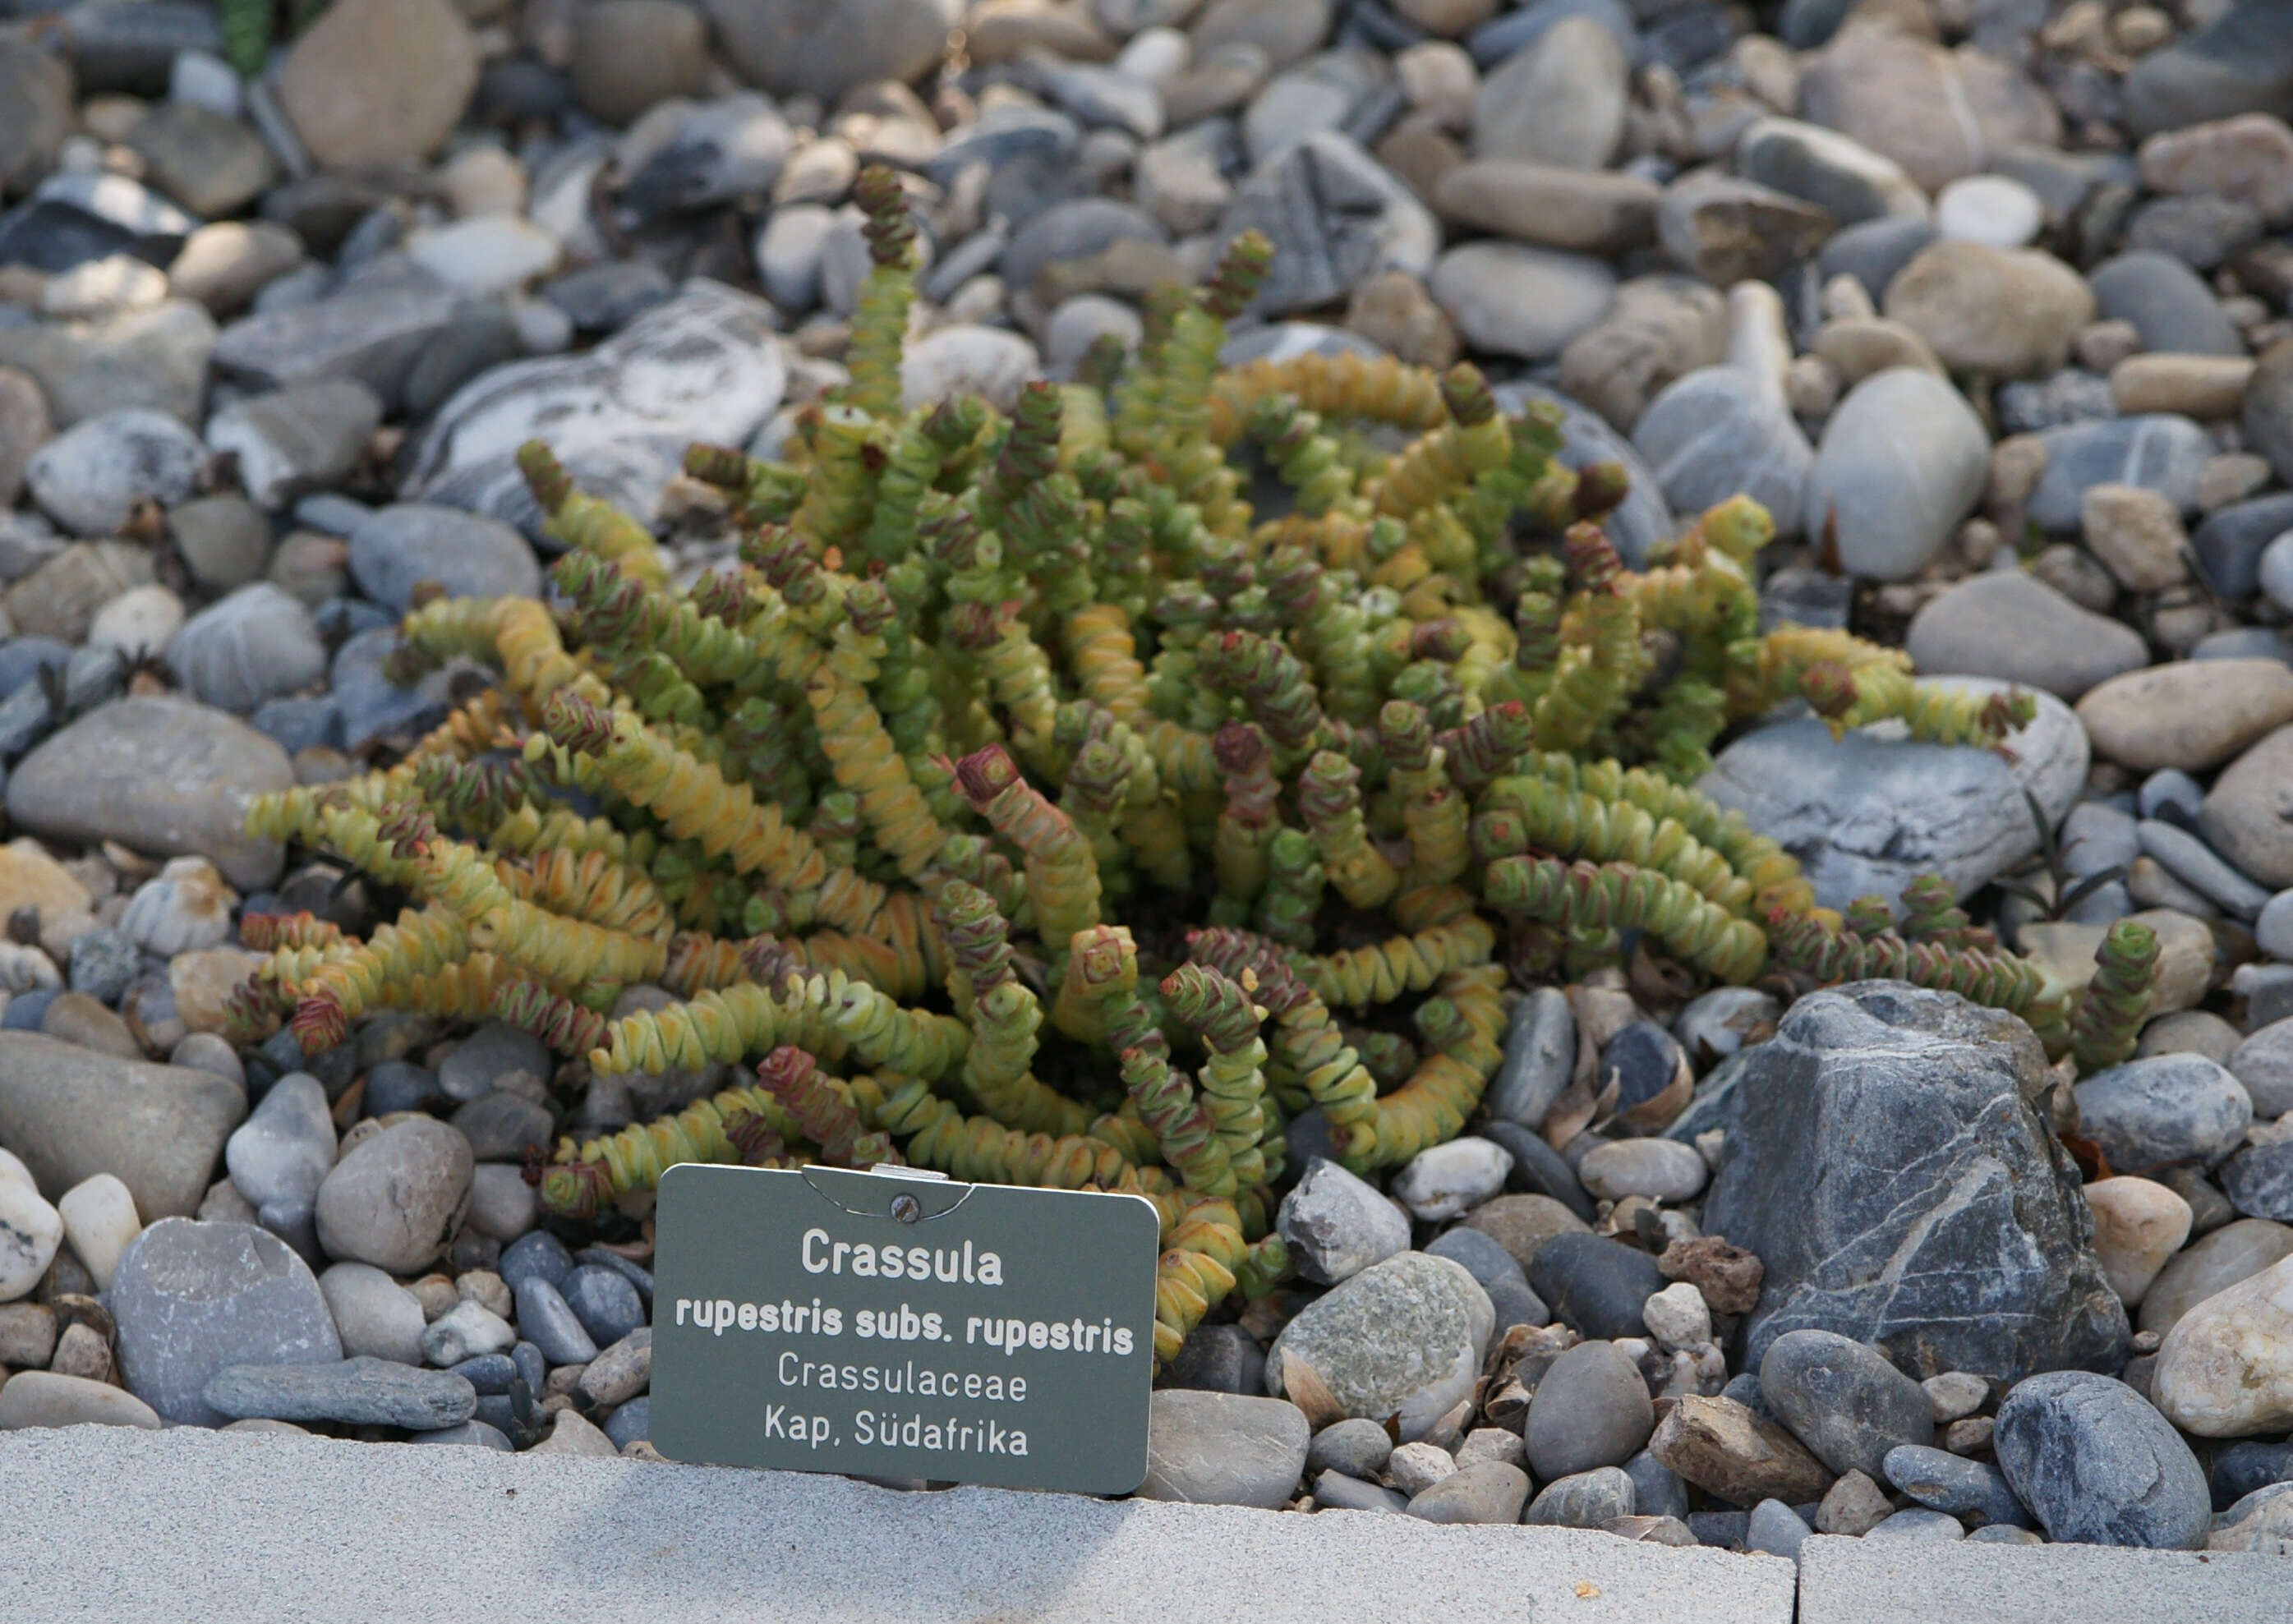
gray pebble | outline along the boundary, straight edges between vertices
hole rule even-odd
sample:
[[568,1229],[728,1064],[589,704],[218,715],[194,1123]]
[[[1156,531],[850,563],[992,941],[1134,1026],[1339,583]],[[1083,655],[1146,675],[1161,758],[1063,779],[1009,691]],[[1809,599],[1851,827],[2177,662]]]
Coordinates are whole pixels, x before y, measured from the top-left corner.
[[555,1140],[555,1123],[547,1108],[523,1095],[498,1092],[462,1106],[451,1118],[453,1127],[468,1141],[473,1157],[481,1161],[521,1162],[531,1146],[547,1150]]
[[1310,1428],[1303,1412],[1284,1401],[1187,1389],[1167,1389],[1152,1394],[1146,1477],[1137,1491],[1144,1499],[1276,1508],[1291,1499],[1307,1460]]
[[584,1364],[596,1357],[599,1349],[557,1288],[542,1280],[530,1278],[515,1289],[518,1327],[524,1337],[535,1343],[551,1364]]
[[1504,1042],[1504,1057],[1487,1090],[1487,1103],[1491,1116],[1533,1130],[1540,1126],[1552,1103],[1569,1080],[1576,1049],[1574,1014],[1559,988],[1540,987],[1524,995],[1513,1006]]
[[1925,1445],[1934,1434],[1931,1400],[1924,1388],[1871,1347],[1834,1332],[1811,1329],[1787,1332],[1770,1344],[1759,1366],[1760,1388],[1779,1419],[1836,1474],[1858,1469],[1877,1479],[1891,1450],[1901,1444]]
[[1965,1539],[1965,1529],[1956,1518],[1939,1511],[1916,1507],[1896,1512],[1874,1526],[1862,1537],[1874,1540],[1934,1542],[1954,1542]]
[[206,1385],[203,1396],[209,1407],[234,1418],[385,1425],[420,1431],[455,1426],[471,1418],[477,1398],[471,1383],[446,1370],[425,1370],[388,1360],[356,1357],[330,1364],[234,1365],[223,1369]]
[[1538,1479],[1547,1481],[1627,1461],[1646,1445],[1654,1426],[1654,1411],[1645,1383],[1636,1365],[1611,1341],[1591,1341],[1565,1351],[1552,1364],[1535,1391],[1524,1429],[1531,1465]]
[[1679,1476],[1645,1449],[1625,1462],[1622,1469],[1632,1478],[1635,1486],[1636,1515],[1669,1516],[1684,1520],[1688,1515],[1689,1503],[1686,1485]]
[[1264,1386],[1265,1355],[1253,1337],[1239,1324],[1201,1324],[1189,1332],[1177,1354],[1164,1364],[1156,1378],[1156,1386],[1251,1394],[1262,1394]]
[[248,1118],[226,1141],[225,1159],[235,1187],[257,1208],[276,1202],[311,1203],[336,1159],[336,1134],[323,1085],[307,1073],[296,1072],[274,1083]]
[[2143,850],[2178,879],[2240,919],[2254,920],[2270,899],[2270,893],[2232,868],[2195,836],[2171,823],[2151,818],[2140,825],[2139,836]]
[[1333,1423],[1312,1435],[1307,1458],[1308,1468],[1313,1471],[1332,1470],[1357,1478],[1372,1478],[1382,1474],[1394,1445],[1381,1425],[1367,1418],[1357,1418]]
[[2126,1384],[2086,1371],[2059,1370],[2029,1378],[2008,1393],[1999,1409],[1994,1442],[1998,1465],[2016,1494],[2053,1540],[2192,1550],[2203,1546],[2212,1514],[2206,1476],[2187,1444],[2168,1421]]
[[2140,784],[2135,798],[2140,817],[2144,820],[2167,819],[2186,828],[2194,827],[2206,791],[2187,772],[2166,767],[2151,773]]
[[2090,1076],[2074,1089],[2083,1134],[2100,1145],[2115,1170],[2132,1174],[2176,1162],[2217,1163],[2240,1143],[2254,1115],[2249,1096],[2230,1071],[2198,1054],[2164,1054],[2133,1061]]
[[1519,1518],[1524,1523],[1590,1529],[1600,1528],[1616,1517],[1636,1515],[1636,1492],[1633,1479],[1618,1466],[1609,1466],[1557,1478],[1546,1483]]
[[498,1090],[541,1098],[556,1068],[547,1046],[529,1033],[503,1021],[487,1022],[455,1048],[438,1067],[439,1082],[449,1097],[460,1102],[476,1101]]
[[1902,1445],[1888,1451],[1885,1461],[1886,1480],[1924,1506],[1982,1524],[2001,1523],[2030,1527],[2032,1519],[1997,1466],[1930,1447]]
[[482,1420],[473,1419],[456,1426],[413,1434],[405,1441],[411,1443],[474,1446],[506,1452],[514,1452],[515,1446],[501,1430]]
[[1791,1507],[1770,1498],[1761,1501],[1752,1511],[1746,1528],[1746,1550],[1767,1553],[1797,1561],[1801,1547],[1814,1531]]
[[1464,1467],[1433,1483],[1408,1501],[1406,1514],[1429,1521],[1446,1523],[1511,1524],[1519,1521],[1528,1493],[1530,1477],[1516,1466],[1492,1461]]
[[1281,1203],[1276,1223],[1305,1279],[1320,1284],[1335,1284],[1409,1248],[1409,1218],[1381,1193],[1334,1161],[1317,1158]]
[[553,1285],[560,1284],[576,1266],[562,1241],[543,1230],[522,1237],[504,1248],[497,1271],[514,1291],[530,1278],[539,1278]]
[[586,1331],[601,1348],[615,1343],[646,1323],[645,1308],[634,1284],[615,1270],[587,1264],[577,1269],[557,1288]]
[[1312,1478],[1313,1494],[1318,1506],[1325,1509],[1355,1510],[1392,1514],[1406,1512],[1410,1502],[1398,1492],[1335,1469],[1324,1469]]

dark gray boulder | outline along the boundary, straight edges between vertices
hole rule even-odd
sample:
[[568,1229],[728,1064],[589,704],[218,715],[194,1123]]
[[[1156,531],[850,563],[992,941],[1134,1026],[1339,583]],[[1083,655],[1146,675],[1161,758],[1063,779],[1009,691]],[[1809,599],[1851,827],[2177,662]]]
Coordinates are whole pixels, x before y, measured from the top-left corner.
[[2127,1319],[2094,1251],[2092,1221],[2076,1166],[2032,1104],[2048,1079],[2044,1051],[2019,1018],[1897,982],[1867,982],[1812,994],[1794,1006],[1773,1040],[1752,1051],[1734,1092],[1723,1155],[1703,1214],[1703,1228],[1760,1256],[1766,1268],[1762,1297],[1745,1323],[1738,1369],[1754,1367],[1778,1337],[1800,1329],[1827,1329],[1883,1347],[1898,1369],[1920,1379],[1949,1370],[1969,1370],[2010,1383],[2038,1369],[2119,1369],[2127,1357]]

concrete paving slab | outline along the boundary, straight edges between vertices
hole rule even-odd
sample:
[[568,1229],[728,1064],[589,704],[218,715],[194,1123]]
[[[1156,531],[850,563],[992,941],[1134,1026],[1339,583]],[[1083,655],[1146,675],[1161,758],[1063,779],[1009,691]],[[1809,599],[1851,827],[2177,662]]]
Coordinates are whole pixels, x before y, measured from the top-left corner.
[[1795,1583],[1788,1561],[1629,1543],[1600,1532],[1529,1527],[1452,1527],[1367,1513],[1290,1514],[969,1488],[909,1494],[834,1477],[267,1435],[85,1427],[0,1434],[0,1477],[8,1507],[0,1553],[0,1619],[69,1622],[191,1619],[204,1624],[626,1617],[650,1624],[741,1620],[1167,1624],[1177,1619],[1248,1618],[1252,1624],[1327,1624],[1333,1617],[1438,1619],[1444,1624],[1791,1624]]
[[2280,1624],[2293,1618],[2293,1559],[2252,1554],[2164,1552],[2070,1544],[2023,1547],[1966,1544],[1869,1543],[1857,1539],[1817,1536],[1802,1546],[1799,1624]]

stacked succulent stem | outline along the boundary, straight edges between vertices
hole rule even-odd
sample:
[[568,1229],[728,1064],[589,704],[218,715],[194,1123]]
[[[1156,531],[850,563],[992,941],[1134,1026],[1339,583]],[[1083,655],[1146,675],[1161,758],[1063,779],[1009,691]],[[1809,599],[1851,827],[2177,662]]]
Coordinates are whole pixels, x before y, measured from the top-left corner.
[[[1841,727],[1900,715],[1920,737],[1994,744],[2030,712],[1917,687],[1897,655],[1839,634],[1758,631],[1750,562],[1770,527],[1742,498],[1709,512],[1644,573],[1626,570],[1595,521],[1623,493],[1617,470],[1562,468],[1549,414],[1502,415],[1477,373],[1317,357],[1219,370],[1226,321],[1249,303],[1268,260],[1262,238],[1239,238],[1204,290],[1164,297],[1140,354],[1082,383],[1028,384],[1008,416],[971,398],[903,412],[897,368],[914,290],[904,194],[885,171],[860,182],[874,266],[855,307],[848,390],[799,416],[785,465],[696,446],[686,470],[725,490],[739,559],[679,593],[652,535],[579,489],[538,442],[519,458],[558,545],[559,614],[527,599],[432,601],[405,618],[395,677],[468,657],[500,677],[393,767],[260,802],[249,829],[330,852],[413,897],[408,913],[363,942],[284,923],[238,1007],[255,1030],[284,1018],[315,1049],[377,1006],[515,1021],[601,1076],[761,1062],[759,1079],[622,1133],[565,1139],[536,1174],[551,1212],[576,1219],[652,1184],[679,1159],[770,1163],[900,1158],[965,1179],[1137,1192],[1163,1217],[1156,1351],[1164,1358],[1221,1298],[1269,1289],[1287,1266],[1270,1210],[1289,1119],[1317,1108],[1347,1166],[1389,1168],[1462,1130],[1499,1059],[1508,971],[1552,941],[1579,966],[1643,943],[1710,977],[1900,973],[2048,1017],[2083,1057],[2116,1046],[2141,969],[2121,952],[2103,1011],[2079,1026],[2030,966],[1948,933],[1949,899],[1922,898],[1924,939],[1864,940],[1818,909],[1790,857],[1688,787],[1727,724],[1803,697]],[[607,1019],[623,989],[644,982],[678,1001]],[[1243,497],[1269,483],[1292,494],[1261,513]]]

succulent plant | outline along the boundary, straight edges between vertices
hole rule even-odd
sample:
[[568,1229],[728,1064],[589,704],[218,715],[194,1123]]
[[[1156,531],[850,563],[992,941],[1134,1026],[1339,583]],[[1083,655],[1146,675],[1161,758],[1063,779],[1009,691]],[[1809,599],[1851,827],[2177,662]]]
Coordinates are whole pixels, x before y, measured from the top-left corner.
[[[785,464],[695,446],[686,472],[722,491],[740,562],[678,592],[651,531],[582,492],[539,443],[519,458],[559,545],[557,612],[531,599],[433,599],[405,617],[395,678],[468,656],[500,675],[394,766],[258,803],[249,829],[331,852],[414,901],[362,942],[301,920],[259,924],[274,957],[239,996],[242,1019],[325,1048],[379,1006],[515,1021],[603,1076],[761,1061],[759,1079],[620,1134],[566,1140],[533,1171],[551,1211],[580,1217],[683,1159],[767,1163],[898,1157],[967,1179],[1138,1192],[1163,1218],[1156,1349],[1164,1357],[1221,1297],[1267,1291],[1287,1267],[1270,1208],[1289,1121],[1313,1108],[1349,1167],[1393,1166],[1462,1131],[1499,1058],[1509,974],[1644,947],[1715,980],[1893,974],[2024,1011],[2068,1046],[2067,1000],[2030,965],[1957,934],[1948,896],[1920,898],[1921,940],[1843,932],[1783,851],[1689,787],[1728,723],[1803,698],[1840,730],[1892,715],[1922,738],[1993,746],[2030,715],[2028,699],[1978,700],[1912,682],[1903,656],[1835,631],[1759,631],[1751,562],[1770,526],[1746,499],[1714,508],[1644,571],[1627,570],[1596,521],[1624,493],[1618,468],[1565,469],[1552,416],[1501,414],[1479,373],[1320,355],[1219,369],[1224,328],[1266,271],[1264,240],[1239,238],[1205,289],[1162,296],[1138,357],[1096,356],[1086,382],[1029,384],[1008,416],[971,398],[903,409],[898,360],[914,290],[903,200],[886,173],[862,181],[874,266],[855,308],[848,388],[798,417]],[[607,1021],[618,992],[644,982],[681,1001]]]

